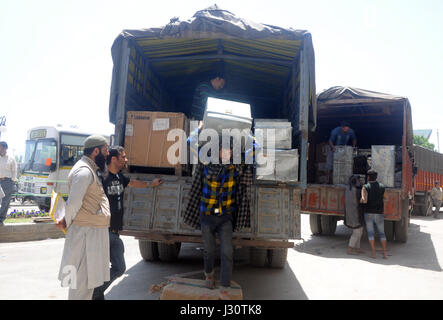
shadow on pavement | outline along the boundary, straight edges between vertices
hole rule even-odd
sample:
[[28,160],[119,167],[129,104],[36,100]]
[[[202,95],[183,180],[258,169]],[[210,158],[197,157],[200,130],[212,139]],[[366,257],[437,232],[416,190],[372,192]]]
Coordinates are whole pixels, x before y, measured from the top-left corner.
[[[161,283],[167,281],[166,277],[177,275],[181,275],[185,277],[204,279],[202,251],[197,249],[202,245],[184,243],[183,242],[178,261],[171,263],[162,262],[158,261],[154,262],[147,262],[142,260],[127,270],[121,280],[109,289],[105,295],[106,299],[113,300],[155,300],[159,298],[159,293],[150,294],[149,290],[152,285]],[[247,300],[261,299],[266,300],[284,300],[295,299],[304,300],[308,299],[296,277],[287,262],[284,269],[258,268],[254,267],[249,264],[249,250],[244,249],[234,252],[234,260],[235,258],[232,280],[240,284],[242,288],[244,299]],[[219,279],[220,271],[220,262],[217,257],[215,264],[215,268],[216,279]]]
[[[442,272],[430,234],[423,231],[424,227],[413,221],[421,220],[414,217],[409,226],[408,239],[407,243],[402,243],[394,241],[388,241],[387,245],[388,253],[388,259],[383,259],[381,246],[378,237],[375,238],[377,253],[377,260],[370,257],[371,249],[365,232],[361,240],[361,248],[365,253],[358,255],[347,255],[348,242],[353,231],[341,223],[337,227],[335,236],[316,236],[312,235],[309,239],[295,245],[294,249],[299,252],[315,255],[327,258],[356,259],[365,260],[372,263],[376,263],[384,265],[398,265],[406,267]],[[430,220],[432,217],[421,217],[425,220]]]

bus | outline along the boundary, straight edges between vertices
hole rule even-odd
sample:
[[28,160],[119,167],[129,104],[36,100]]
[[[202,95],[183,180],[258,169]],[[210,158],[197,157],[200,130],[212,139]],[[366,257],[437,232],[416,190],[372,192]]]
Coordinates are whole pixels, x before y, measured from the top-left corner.
[[73,166],[83,155],[83,147],[85,139],[93,133],[87,133],[75,128],[65,128],[61,126],[41,126],[30,129],[27,134],[24,162],[18,183],[18,194],[24,198],[30,199],[36,202],[40,210],[49,211],[50,207],[51,194],[53,190],[61,194],[66,200],[68,195],[68,186],[67,181],[68,175]]

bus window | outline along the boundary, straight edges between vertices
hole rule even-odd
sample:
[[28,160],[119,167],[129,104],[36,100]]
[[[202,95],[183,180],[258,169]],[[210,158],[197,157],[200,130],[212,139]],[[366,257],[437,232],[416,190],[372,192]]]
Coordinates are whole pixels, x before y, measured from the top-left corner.
[[71,134],[61,133],[60,139],[61,149],[61,153],[60,157],[61,161],[61,166],[72,166],[82,157],[83,153],[83,149],[84,141],[87,137],[87,135],[75,135]]
[[62,145],[61,147],[62,153],[60,159],[61,157],[61,166],[71,166],[73,165],[82,157],[83,153],[83,146],[78,146]]
[[[55,140],[39,140],[35,147],[35,151],[32,166],[32,171],[45,172],[50,172],[52,167],[56,166],[57,159],[56,154],[57,156],[56,148],[57,150],[57,144]],[[47,166],[48,162],[48,158],[50,159],[51,165]]]

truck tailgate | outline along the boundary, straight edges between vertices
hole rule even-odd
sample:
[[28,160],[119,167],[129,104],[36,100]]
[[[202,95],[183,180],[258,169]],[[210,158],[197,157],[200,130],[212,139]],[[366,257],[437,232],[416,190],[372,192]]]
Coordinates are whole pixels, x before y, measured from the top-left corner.
[[[159,187],[146,189],[126,188],[124,196],[124,210],[123,229],[129,231],[139,231],[162,234],[189,235],[200,235],[202,231],[194,229],[183,223],[182,214],[185,210],[189,199],[188,196],[192,181],[192,177],[164,176],[146,174],[130,174],[131,179],[137,179],[151,182],[154,178],[160,178],[164,181]],[[276,239],[284,240],[295,239],[300,239],[301,235],[300,228],[300,189],[284,186],[266,186],[252,185],[251,190],[251,228],[234,234],[234,237],[269,240]]]
[[[344,217],[345,209],[345,195],[346,185],[330,185],[308,184],[307,188],[301,199],[301,212],[308,214],[315,214],[332,215]],[[384,219],[397,221],[401,219],[401,189],[391,188],[387,188],[385,192],[384,211]]]

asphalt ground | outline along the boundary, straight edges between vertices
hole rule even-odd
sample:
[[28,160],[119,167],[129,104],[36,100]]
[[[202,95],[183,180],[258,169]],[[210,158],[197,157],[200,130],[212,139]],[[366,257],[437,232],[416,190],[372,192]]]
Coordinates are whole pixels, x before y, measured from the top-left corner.
[[[443,258],[443,219],[436,220],[431,217],[412,217],[409,230],[408,243],[388,242],[388,260],[382,259],[382,252],[378,251],[376,260],[370,257],[369,242],[362,238],[362,248],[366,252],[360,256],[348,255],[346,251],[351,231],[340,222],[335,236],[312,236],[309,227],[309,217],[302,214],[302,240],[297,240],[293,249],[289,250],[286,266],[282,269],[258,268],[248,264],[248,248],[242,248],[236,255],[241,258],[234,265],[233,280],[241,285],[245,300],[327,300],[331,299],[346,300],[407,300],[426,300],[443,299],[443,276],[441,265]],[[65,239],[49,239],[40,241],[7,243],[0,243],[0,300],[17,299],[67,300],[67,288],[62,288],[57,277]],[[158,300],[159,293],[152,294],[149,290],[152,285],[165,282],[169,276],[179,275],[197,278],[202,277],[203,266],[201,245],[193,244],[183,244],[178,261],[174,263],[154,262],[145,262],[139,254],[138,241],[131,237],[122,236],[125,246],[126,272],[110,286],[106,293],[106,300]]]

